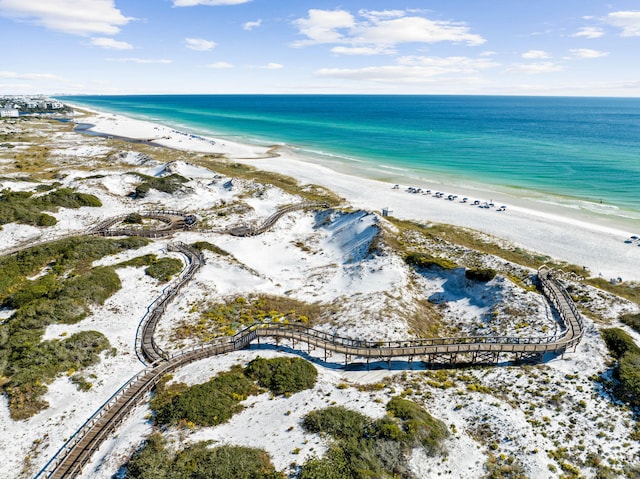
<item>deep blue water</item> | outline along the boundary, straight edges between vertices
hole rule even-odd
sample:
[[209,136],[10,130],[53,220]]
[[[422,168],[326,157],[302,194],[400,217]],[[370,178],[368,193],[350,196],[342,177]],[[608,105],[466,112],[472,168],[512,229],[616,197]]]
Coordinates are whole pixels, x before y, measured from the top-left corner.
[[460,96],[310,95],[150,95],[146,96],[94,96],[62,97],[66,101],[157,122],[199,133],[229,136],[241,141],[287,144],[360,170],[369,177],[389,179],[399,176],[427,179],[456,179],[466,184],[491,185],[560,196],[570,199],[618,207],[622,217],[626,212],[640,213],[640,99],[621,98]]

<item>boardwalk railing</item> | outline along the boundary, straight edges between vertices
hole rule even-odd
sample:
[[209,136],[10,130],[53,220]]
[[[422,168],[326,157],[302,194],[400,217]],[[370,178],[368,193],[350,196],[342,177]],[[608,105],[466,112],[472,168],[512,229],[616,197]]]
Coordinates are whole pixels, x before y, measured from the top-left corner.
[[556,310],[565,330],[559,337],[534,338],[500,337],[476,337],[413,339],[402,341],[363,341],[334,335],[295,324],[261,323],[255,324],[230,337],[219,338],[209,344],[170,355],[163,354],[152,366],[134,377],[106,402],[58,452],[36,477],[59,478],[75,477],[90,459],[92,454],[106,438],[124,419],[130,410],[142,401],[146,395],[164,375],[182,366],[198,360],[242,349],[265,337],[298,341],[333,352],[366,358],[420,357],[431,358],[442,356],[450,358],[471,354],[473,361],[492,360],[497,361],[499,354],[512,354],[524,358],[533,355],[538,357],[547,352],[561,353],[568,347],[577,345],[583,334],[584,323],[576,307],[560,283],[551,276],[548,270],[540,269],[538,276],[541,289]]
[[260,235],[272,228],[279,219],[286,214],[298,210],[312,208],[327,208],[330,206],[324,203],[310,202],[305,202],[297,204],[289,205],[280,208],[270,216],[260,225],[256,227],[250,226],[239,226],[220,231],[231,235],[243,237]]
[[[263,338],[284,339],[306,343],[310,347],[318,347],[327,352],[343,354],[347,363],[352,357],[370,358],[423,358],[430,364],[442,358],[450,363],[497,363],[501,354],[514,355],[516,360],[539,359],[547,352],[560,353],[577,345],[584,333],[584,322],[577,308],[566,291],[548,268],[541,268],[538,273],[539,286],[557,314],[563,330],[559,336],[545,337],[483,336],[413,339],[398,341],[368,341],[338,336],[296,324],[257,323],[229,337],[218,338],[208,344],[170,354],[164,351],[155,343],[154,336],[156,326],[167,305],[194,275],[203,263],[200,253],[183,243],[174,243],[168,248],[185,254],[189,263],[175,284],[166,289],[152,305],[141,322],[136,335],[136,352],[149,366],[128,381],[102,405],[65,444],[35,477],[70,478],[77,476],[103,441],[113,432],[135,406],[140,403],[164,375],[194,361],[242,349]],[[319,206],[308,203],[282,208],[267,219],[258,230],[267,231],[283,214],[296,209]]]

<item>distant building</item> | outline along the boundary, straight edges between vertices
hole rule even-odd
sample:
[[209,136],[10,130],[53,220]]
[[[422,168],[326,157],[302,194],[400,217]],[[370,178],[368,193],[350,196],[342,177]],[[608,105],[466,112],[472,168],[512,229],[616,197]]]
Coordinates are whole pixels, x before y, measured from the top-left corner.
[[2,108],[4,109],[0,109],[0,117],[5,118],[18,118],[19,116],[19,110],[14,108]]

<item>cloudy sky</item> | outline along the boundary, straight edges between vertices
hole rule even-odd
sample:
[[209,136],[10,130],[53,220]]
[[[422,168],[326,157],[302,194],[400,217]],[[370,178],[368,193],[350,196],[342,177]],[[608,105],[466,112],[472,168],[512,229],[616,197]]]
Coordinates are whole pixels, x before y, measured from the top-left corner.
[[640,96],[640,0],[184,0],[0,0],[0,37],[3,46],[0,64],[0,94],[149,93],[363,93],[502,94]]

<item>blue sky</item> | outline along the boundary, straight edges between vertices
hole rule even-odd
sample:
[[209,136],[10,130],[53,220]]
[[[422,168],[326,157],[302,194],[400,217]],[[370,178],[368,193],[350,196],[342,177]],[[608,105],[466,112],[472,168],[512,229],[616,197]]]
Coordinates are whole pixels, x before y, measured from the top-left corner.
[[640,96],[640,1],[562,0],[333,0],[0,0],[0,37],[3,46],[0,67],[0,94],[33,94],[250,93],[376,93]]

